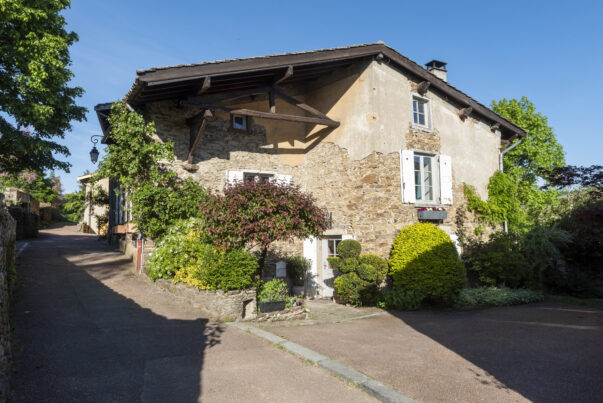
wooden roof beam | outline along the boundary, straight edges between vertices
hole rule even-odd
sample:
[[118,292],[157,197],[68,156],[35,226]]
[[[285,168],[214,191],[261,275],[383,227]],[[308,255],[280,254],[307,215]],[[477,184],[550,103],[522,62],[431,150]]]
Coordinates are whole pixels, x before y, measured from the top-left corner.
[[265,112],[256,111],[247,109],[234,109],[229,111],[232,114],[236,114],[246,116],[276,120],[295,122],[317,124],[326,126],[331,127],[338,127],[341,123],[328,118],[327,119],[314,117],[309,117],[293,115],[281,114]]

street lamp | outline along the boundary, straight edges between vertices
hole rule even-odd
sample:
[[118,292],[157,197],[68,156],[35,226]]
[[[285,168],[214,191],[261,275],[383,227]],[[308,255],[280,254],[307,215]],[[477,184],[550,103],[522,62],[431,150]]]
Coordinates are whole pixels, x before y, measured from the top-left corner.
[[93,148],[90,152],[90,156],[92,163],[96,163],[98,159],[99,153],[99,152],[96,147],[97,142],[98,144],[98,139],[94,138],[97,137],[103,138],[103,136],[99,135],[93,135],[90,140],[93,144]]

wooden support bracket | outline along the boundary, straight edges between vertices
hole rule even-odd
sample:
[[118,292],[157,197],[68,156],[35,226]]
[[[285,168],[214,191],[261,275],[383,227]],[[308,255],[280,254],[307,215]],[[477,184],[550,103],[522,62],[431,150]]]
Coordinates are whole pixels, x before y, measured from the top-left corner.
[[420,95],[424,95],[427,91],[431,84],[429,81],[423,81],[418,85],[417,90]]
[[500,123],[496,123],[490,126],[491,131],[495,131],[500,130]]
[[471,112],[472,114],[473,108],[471,107],[466,107],[461,109],[460,109],[458,113],[459,117],[464,120],[465,119],[470,116]]
[[274,85],[277,85],[281,83],[289,78],[293,75],[293,66],[291,65],[289,65],[284,75],[280,78],[274,82]]
[[213,113],[209,110],[203,110],[203,118],[200,124],[195,125],[191,125],[190,130],[190,135],[189,152],[187,160],[188,164],[192,164],[195,151],[199,143],[201,137],[206,126],[208,119],[213,118]]
[[208,76],[206,77],[205,77],[202,85],[198,91],[197,90],[197,95],[201,95],[207,91],[211,86],[211,78],[212,77]]

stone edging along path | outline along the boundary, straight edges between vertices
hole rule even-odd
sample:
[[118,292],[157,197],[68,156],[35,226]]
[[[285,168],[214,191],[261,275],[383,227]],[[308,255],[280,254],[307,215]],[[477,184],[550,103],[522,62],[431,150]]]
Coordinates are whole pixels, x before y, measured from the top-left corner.
[[280,347],[293,354],[310,361],[327,370],[346,381],[358,386],[376,398],[384,402],[409,403],[415,401],[394,389],[379,382],[358,371],[351,367],[342,364],[310,349],[247,323],[235,322],[230,322],[228,325],[250,333]]

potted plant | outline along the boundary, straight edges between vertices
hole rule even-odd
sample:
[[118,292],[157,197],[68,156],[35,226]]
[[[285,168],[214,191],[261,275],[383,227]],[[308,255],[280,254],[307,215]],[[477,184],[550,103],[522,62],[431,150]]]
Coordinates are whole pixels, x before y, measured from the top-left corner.
[[306,287],[307,276],[310,270],[311,266],[311,261],[303,256],[293,256],[286,259],[286,265],[287,275],[291,280],[293,284],[293,292],[296,296],[303,292],[304,298],[306,295]]
[[259,306],[260,312],[264,313],[284,310],[286,305],[286,301],[288,297],[288,292],[286,283],[280,279],[274,279],[264,283],[258,296]]

